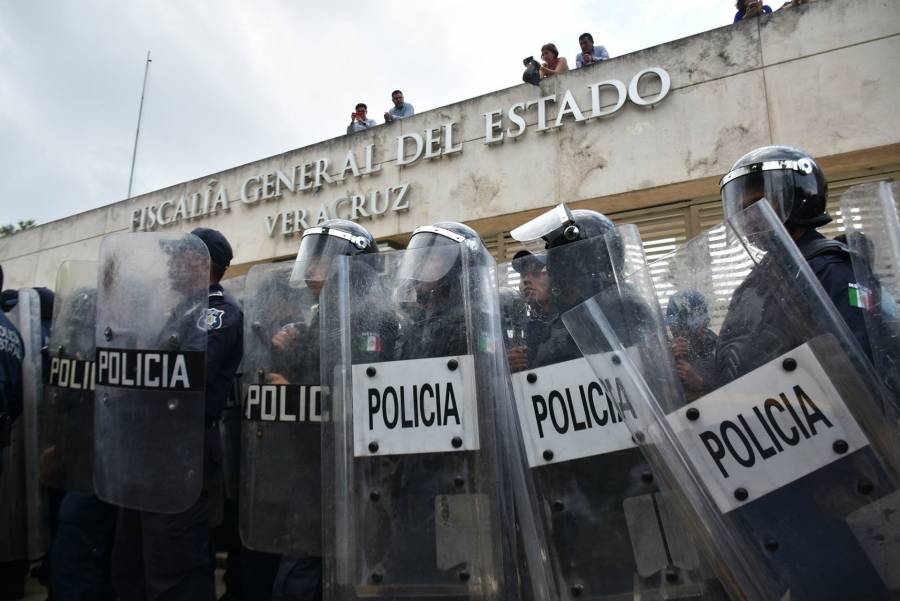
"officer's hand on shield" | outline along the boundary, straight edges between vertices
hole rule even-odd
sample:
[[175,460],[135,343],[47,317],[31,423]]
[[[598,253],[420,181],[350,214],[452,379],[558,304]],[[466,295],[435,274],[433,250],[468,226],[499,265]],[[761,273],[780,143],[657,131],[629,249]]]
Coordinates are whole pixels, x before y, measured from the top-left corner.
[[689,353],[690,347],[688,340],[682,337],[676,337],[671,342],[671,348],[673,355],[676,359],[686,359]]
[[291,323],[281,328],[272,338],[272,346],[276,349],[282,351],[286,351],[296,346],[302,334],[296,324]]
[[517,372],[525,370],[528,366],[527,347],[522,346],[518,346],[509,349],[507,353],[510,370],[513,372]]

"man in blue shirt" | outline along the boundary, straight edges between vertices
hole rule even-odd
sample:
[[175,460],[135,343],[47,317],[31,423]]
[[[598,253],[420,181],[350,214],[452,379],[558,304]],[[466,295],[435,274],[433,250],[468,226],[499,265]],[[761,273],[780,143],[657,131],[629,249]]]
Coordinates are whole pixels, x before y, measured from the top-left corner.
[[579,38],[579,42],[582,52],[576,56],[576,68],[580,68],[586,65],[610,59],[609,55],[605,47],[601,45],[595,45],[591,33],[583,33]]
[[389,111],[384,113],[385,122],[391,122],[395,119],[402,119],[414,115],[414,109],[412,105],[404,102],[404,97],[402,91],[398,90],[394,90],[392,93],[392,101],[394,105]]
[[365,130],[375,126],[376,122],[372,119],[367,118],[367,105],[363,103],[358,103],[355,108],[355,112],[351,113],[351,122],[347,128],[347,134],[351,134],[356,132]]

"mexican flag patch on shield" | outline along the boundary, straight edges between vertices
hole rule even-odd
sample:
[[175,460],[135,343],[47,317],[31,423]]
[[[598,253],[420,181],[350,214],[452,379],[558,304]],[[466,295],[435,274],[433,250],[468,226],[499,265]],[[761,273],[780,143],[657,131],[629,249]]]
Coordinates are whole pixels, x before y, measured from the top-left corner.
[[851,283],[849,286],[849,301],[851,306],[862,309],[867,311],[871,311],[873,307],[873,301],[871,292],[867,287]]
[[360,338],[359,350],[362,352],[378,352],[382,351],[382,341],[380,335],[373,333],[363,333]]

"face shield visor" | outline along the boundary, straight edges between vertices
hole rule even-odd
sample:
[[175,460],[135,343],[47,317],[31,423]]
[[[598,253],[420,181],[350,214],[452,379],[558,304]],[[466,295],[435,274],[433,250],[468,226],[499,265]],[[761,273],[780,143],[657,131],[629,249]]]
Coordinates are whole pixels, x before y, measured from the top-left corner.
[[432,226],[424,226],[416,229],[402,258],[397,277],[401,280],[416,282],[436,282],[447,276],[455,266],[459,264],[462,247],[467,241],[465,237],[443,228]]
[[302,287],[311,282],[322,283],[328,278],[334,258],[339,256],[356,254],[368,246],[368,242],[365,238],[337,229],[316,227],[309,228],[304,231],[297,257],[290,278],[290,284],[295,287]]
[[511,237],[522,244],[532,253],[539,254],[544,252],[548,242],[562,235],[571,240],[577,240],[580,233],[571,212],[566,205],[561,203],[549,211],[514,229],[510,233]]
[[743,166],[733,170],[724,177],[720,186],[725,220],[731,219],[735,215],[761,199],[767,199],[783,224],[790,217],[795,201],[795,173],[810,174],[813,170],[812,162],[807,159],[795,160],[774,160]]

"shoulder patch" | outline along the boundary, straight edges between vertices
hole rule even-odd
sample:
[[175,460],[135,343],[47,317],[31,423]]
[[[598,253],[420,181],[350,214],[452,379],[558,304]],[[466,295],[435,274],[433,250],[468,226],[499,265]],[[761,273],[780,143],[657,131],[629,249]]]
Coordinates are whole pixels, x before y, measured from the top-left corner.
[[199,328],[205,331],[218,329],[222,327],[223,322],[224,310],[213,308],[208,308],[205,315],[201,315],[197,325]]

